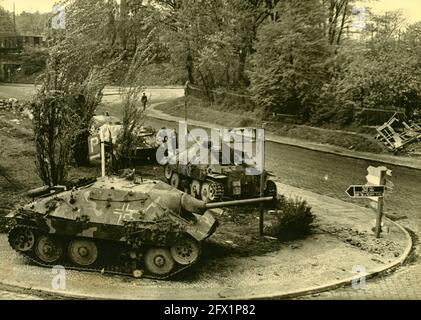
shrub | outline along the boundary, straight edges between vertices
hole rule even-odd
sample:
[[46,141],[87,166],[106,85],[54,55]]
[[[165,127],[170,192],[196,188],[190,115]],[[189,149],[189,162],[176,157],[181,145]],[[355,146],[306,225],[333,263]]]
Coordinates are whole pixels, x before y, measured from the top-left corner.
[[311,233],[312,224],[314,221],[315,217],[312,212],[311,208],[306,201],[300,198],[292,199],[287,199],[283,197],[278,200],[278,209],[276,213],[277,222],[271,227],[271,234],[281,240],[288,241],[301,238]]
[[250,127],[254,125],[255,123],[256,122],[252,119],[248,118],[244,118],[240,121],[239,126],[242,127]]
[[22,56],[22,69],[25,75],[29,76],[40,72],[44,70],[46,68],[46,64],[48,56],[48,53],[47,53],[43,51],[34,51],[36,52],[31,52],[26,54]]

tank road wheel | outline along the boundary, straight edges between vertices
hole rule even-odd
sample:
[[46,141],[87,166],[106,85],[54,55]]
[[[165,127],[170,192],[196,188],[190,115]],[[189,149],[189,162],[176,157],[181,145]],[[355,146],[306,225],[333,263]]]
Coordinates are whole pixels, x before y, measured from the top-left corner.
[[17,227],[19,228],[12,229],[9,234],[9,242],[11,246],[14,250],[22,252],[26,252],[30,250],[34,247],[35,241],[35,236],[32,230],[25,228],[21,227]]
[[209,202],[214,202],[220,199],[223,195],[223,189],[221,190],[220,186],[216,183],[210,182],[206,182],[202,184],[201,193],[201,198],[204,202],[208,203]]
[[94,241],[88,240],[72,240],[69,245],[69,256],[72,261],[77,264],[81,266],[90,266],[94,264],[97,260],[98,256],[98,250],[97,246]]
[[169,165],[166,165],[164,174],[166,179],[168,180],[166,181],[170,181],[173,174],[172,170]]
[[198,180],[194,180],[191,182],[190,189],[190,194],[194,197],[198,199],[202,198],[201,197],[201,184]]
[[62,257],[63,253],[63,247],[59,240],[55,239],[48,235],[42,235],[38,240],[35,249],[35,253],[38,258],[42,261],[46,263],[51,264],[56,262]]
[[277,187],[274,181],[270,180],[269,179],[266,183],[265,194],[266,196],[270,196],[277,197]]
[[172,258],[171,254],[168,249],[162,248],[150,248],[146,253],[144,257],[144,263],[147,270],[153,274],[163,276],[169,274],[173,269],[175,265],[174,259]]
[[173,186],[173,187],[178,189],[180,187],[181,183],[180,175],[176,173],[173,173],[171,178],[170,181],[170,185]]
[[171,249],[171,254],[176,262],[182,265],[189,265],[195,263],[198,259],[200,255],[201,251],[201,247],[199,243],[195,240],[189,237],[185,237],[177,242]]

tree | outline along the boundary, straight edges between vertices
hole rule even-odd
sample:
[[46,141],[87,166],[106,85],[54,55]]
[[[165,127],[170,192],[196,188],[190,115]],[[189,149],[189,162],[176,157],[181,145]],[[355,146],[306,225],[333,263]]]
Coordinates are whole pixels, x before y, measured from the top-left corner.
[[353,55],[349,55],[348,61],[335,87],[330,90],[335,93],[335,104],[340,105],[352,105],[359,108],[391,109],[404,109],[408,117],[412,117],[414,109],[421,107],[421,73],[419,24],[410,25],[404,33],[402,29],[403,21],[400,12],[389,12],[382,15],[376,15],[371,19],[372,23],[366,31],[365,41],[353,46]]
[[0,6],[0,32],[10,32],[14,31],[14,26],[13,21],[9,12],[4,9],[4,8]]
[[77,128],[77,123],[79,119],[78,115],[68,106],[72,104],[71,95],[61,92],[53,91],[49,91],[44,88],[37,93],[32,104],[34,137],[37,154],[36,161],[37,172],[42,181],[49,186],[53,186],[65,183],[66,173],[66,168],[70,159],[70,151],[74,133]]
[[24,11],[16,16],[16,24],[18,32],[24,34],[26,33],[35,35],[46,34],[48,33],[48,22],[52,15],[51,13],[39,13],[41,12],[29,13]]
[[251,91],[256,102],[266,110],[276,112],[298,114],[308,119],[312,110],[318,106],[318,95],[322,87],[329,79],[328,64],[332,55],[332,51],[325,36],[325,27],[326,15],[323,7],[318,0],[311,0],[304,3],[288,0],[281,3],[276,7],[279,17],[277,21],[265,24],[258,32],[258,42],[256,46],[256,52],[252,57],[253,67],[251,74]]
[[105,32],[110,28],[110,17],[114,12],[113,2],[104,0],[68,0],[66,8],[66,32],[57,31],[51,43],[49,50],[49,68],[45,71],[43,86],[48,90],[57,90],[71,93],[73,96],[71,109],[78,114],[80,118],[78,130],[75,131],[73,142],[72,154],[76,164],[81,166],[89,164],[88,155],[88,145],[89,129],[96,109],[102,98],[102,91],[121,60],[121,55],[114,46],[113,35]]
[[155,60],[154,44],[153,40],[156,29],[152,29],[147,37],[141,41],[137,47],[136,53],[131,61],[128,71],[121,90],[123,111],[123,126],[117,142],[118,146],[117,152],[119,161],[118,165],[120,168],[131,166],[131,157],[138,146],[139,138],[139,134],[144,118],[144,109],[139,106],[139,100],[142,88],[144,68]]
[[165,39],[170,49],[171,59],[179,72],[186,72],[185,80],[189,80],[192,83],[201,84],[208,92],[221,87],[244,88],[250,83],[246,73],[248,60],[253,51],[254,44],[258,28],[269,18],[276,19],[274,8],[280,0],[204,0],[200,1],[186,0],[159,0],[155,1],[165,8],[164,17],[161,21],[169,35]]

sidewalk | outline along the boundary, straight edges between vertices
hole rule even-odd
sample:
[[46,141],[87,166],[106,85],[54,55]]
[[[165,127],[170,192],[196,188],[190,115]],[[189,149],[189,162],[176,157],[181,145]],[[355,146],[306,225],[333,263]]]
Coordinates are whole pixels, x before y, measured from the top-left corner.
[[[266,141],[293,146],[320,152],[335,154],[341,156],[372,161],[387,164],[421,170],[421,159],[390,155],[386,154],[376,154],[365,152],[353,151],[343,148],[335,146],[317,143],[303,140],[284,137],[269,133],[266,133]],[[152,118],[174,122],[184,121],[184,118],[169,115],[155,108],[159,103],[151,106],[148,112],[148,116]],[[202,121],[188,119],[188,123],[194,126],[206,128],[222,128],[222,126]]]

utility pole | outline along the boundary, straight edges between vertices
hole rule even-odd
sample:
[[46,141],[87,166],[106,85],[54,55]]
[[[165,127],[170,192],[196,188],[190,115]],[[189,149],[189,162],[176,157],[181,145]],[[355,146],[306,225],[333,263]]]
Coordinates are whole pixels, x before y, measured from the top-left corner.
[[[260,197],[263,198],[264,196],[265,175],[265,131],[264,133],[266,123],[262,123],[263,134],[262,149],[262,160],[261,158],[262,164],[262,171],[260,177]],[[259,224],[259,232],[260,236],[264,236],[264,206],[263,202],[260,203]]]
[[188,99],[188,92],[190,81],[188,81],[190,80],[186,81],[184,88],[184,95],[185,99],[184,108],[184,115],[185,121],[187,124],[187,115]]
[[16,16],[15,7],[15,3],[13,3],[13,19],[14,31],[16,34]]

